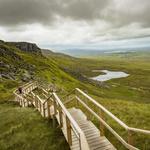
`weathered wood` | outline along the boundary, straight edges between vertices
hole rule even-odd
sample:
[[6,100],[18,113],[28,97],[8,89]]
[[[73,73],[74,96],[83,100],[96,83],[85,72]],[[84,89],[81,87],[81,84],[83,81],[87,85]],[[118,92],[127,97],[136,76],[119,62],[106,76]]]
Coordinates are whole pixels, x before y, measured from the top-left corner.
[[[105,127],[100,121],[100,134],[101,136],[105,136]],[[106,120],[104,118],[104,114],[103,110],[100,110],[100,118],[104,120]]]
[[57,105],[55,99],[53,102],[54,111],[54,115],[58,114],[57,113]]
[[58,113],[59,111],[59,125],[61,129],[63,126],[63,121],[62,114],[62,110],[59,106]]
[[47,101],[47,117],[50,118],[51,116],[50,108],[51,104],[50,106],[49,101]]
[[99,150],[100,147],[104,148],[100,150],[102,150],[105,149],[106,148],[110,150],[115,150],[115,149],[112,144],[108,141],[106,137],[103,136],[103,137],[100,136],[100,132],[94,124],[90,121],[88,121],[85,115],[80,109],[70,108],[68,111],[70,112],[72,116],[76,121],[84,133],[86,137],[88,144],[90,148],[90,150]]
[[39,108],[41,114],[42,112],[42,105],[40,101],[39,102]]
[[55,115],[52,115],[53,128],[57,127],[56,126],[56,122]]
[[67,133],[67,137],[68,143],[71,147],[72,144],[72,140],[71,129],[70,121],[66,115],[66,123]]
[[45,107],[45,103],[42,104],[43,108],[42,106],[43,110],[43,117],[46,117]]
[[[51,94],[53,95],[53,99],[49,98],[44,94],[45,98],[48,98],[44,101],[39,97],[37,95],[33,96],[33,100],[29,99],[25,96],[31,92],[31,95],[33,89],[37,88],[37,87],[36,83],[30,83],[23,87],[23,93],[25,94],[19,95],[17,90],[16,89],[14,93],[16,97],[16,101],[18,101],[20,105],[20,106],[25,107],[30,105],[30,101],[36,107],[37,107],[43,117],[48,117],[52,115],[53,123],[55,127],[55,120],[57,119],[60,126],[64,134],[64,135],[67,139],[70,146],[72,150],[75,149],[89,150],[90,149],[110,149],[114,147],[113,146],[105,140],[101,141],[102,145],[98,147],[96,145],[100,143],[97,140],[98,137],[103,138],[105,133],[104,131],[105,127],[124,145],[127,149],[133,150],[137,150],[138,149],[133,146],[133,132],[148,134],[150,134],[150,131],[146,130],[138,129],[129,127],[119,119],[110,112],[104,107],[78,88],[76,90],[76,95],[79,95],[79,97],[77,96],[76,105],[78,108],[79,104],[81,104],[96,118],[100,121],[100,129],[101,133],[100,135],[95,132],[97,132],[94,128],[89,126],[89,128],[82,119],[80,115],[80,112],[79,114],[75,112],[74,115],[74,119],[68,112],[68,111],[62,103],[61,101],[55,93]],[[106,123],[105,119],[104,114],[106,114],[128,131],[128,143],[115,131]],[[98,114],[91,109],[91,104],[89,108],[89,102],[102,111]],[[89,119],[91,119],[89,114],[88,113],[86,120],[86,121],[90,122]],[[89,148],[88,142],[93,146]],[[69,103],[73,100],[69,100],[65,103]],[[82,102],[82,98],[87,98],[83,101]],[[53,103],[50,105],[49,101],[48,100]],[[52,111],[51,113],[50,107],[51,105]],[[84,102],[86,99],[86,103]],[[75,123],[78,122],[79,124]]]
[[92,109],[87,106],[88,105],[84,103],[80,98],[76,96],[76,97],[81,104],[91,113],[106,127],[121,143],[127,148],[133,150],[139,150],[137,148],[129,144],[115,131],[102,119],[99,117],[100,116],[96,114]]
[[134,144],[133,139],[133,132],[129,130],[128,131],[128,144],[133,145]]

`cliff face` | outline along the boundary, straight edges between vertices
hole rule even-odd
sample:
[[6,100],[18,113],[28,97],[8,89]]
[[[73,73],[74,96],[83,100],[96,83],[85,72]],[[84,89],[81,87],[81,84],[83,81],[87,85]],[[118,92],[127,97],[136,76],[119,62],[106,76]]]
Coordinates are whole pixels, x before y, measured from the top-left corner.
[[23,42],[7,42],[7,44],[14,46],[19,49],[26,52],[29,52],[41,54],[41,50],[37,45],[33,43]]

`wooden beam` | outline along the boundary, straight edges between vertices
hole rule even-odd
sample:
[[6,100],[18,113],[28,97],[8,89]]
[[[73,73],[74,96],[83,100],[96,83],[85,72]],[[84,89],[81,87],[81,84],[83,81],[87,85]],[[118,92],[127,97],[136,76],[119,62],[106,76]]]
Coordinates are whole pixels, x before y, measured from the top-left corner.
[[[104,127],[103,123],[100,122],[100,136],[105,136],[105,125]],[[100,118],[105,121],[104,114],[103,110],[100,110]]]
[[43,112],[43,117],[46,117],[45,110],[45,103],[42,104]]
[[71,147],[72,143],[72,139],[71,128],[70,121],[66,115],[66,122],[67,136],[68,143]]
[[58,113],[59,111],[59,122],[60,124],[59,125],[61,129],[63,126],[63,121],[62,114],[62,110],[59,106]]
[[52,117],[51,116],[50,108],[51,104],[50,106],[49,101],[47,101],[47,108],[48,118]]
[[134,144],[133,139],[133,132],[129,130],[128,131],[128,144],[133,145]]

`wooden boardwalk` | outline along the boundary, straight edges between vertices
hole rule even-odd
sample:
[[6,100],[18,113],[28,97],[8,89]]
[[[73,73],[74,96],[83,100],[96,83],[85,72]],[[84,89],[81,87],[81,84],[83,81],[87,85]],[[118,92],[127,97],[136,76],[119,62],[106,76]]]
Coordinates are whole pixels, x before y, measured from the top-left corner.
[[[116,117],[104,107],[98,103],[84,92],[77,88],[66,96],[68,100],[63,103],[55,92],[53,92],[53,88],[51,87],[44,88],[36,82],[32,82],[23,86],[23,93],[19,94],[18,90],[14,91],[15,96],[15,100],[23,107],[33,106],[40,112],[43,117],[52,119],[55,126],[56,124],[56,120],[63,133],[65,138],[69,145],[71,150],[114,150],[116,149],[105,136],[104,128],[107,128],[124,147],[130,150],[138,150],[138,148],[134,147],[132,143],[133,143],[132,133],[134,132],[139,133],[146,134],[150,135],[150,131],[134,128],[129,127],[124,123]],[[122,127],[127,130],[128,135],[128,139],[127,143],[116,131],[114,131],[105,120],[105,115],[107,115],[115,121]],[[98,119],[100,123],[100,130],[95,126],[90,119],[91,115]],[[79,104],[87,111],[89,112],[89,115],[87,116],[83,113],[81,109],[78,108]],[[34,93],[36,89],[42,90],[42,96]],[[73,106],[69,107],[65,107],[70,103],[74,101]],[[91,107],[98,108],[99,112],[95,112]],[[70,100],[69,95],[72,94],[75,95]]]
[[[87,118],[83,112],[80,109],[72,108],[68,110],[81,129],[84,133],[88,143],[90,150],[115,150],[114,146],[109,142],[105,136],[100,136],[100,132],[96,127],[91,121],[87,120]],[[76,147],[75,148],[76,150]]]

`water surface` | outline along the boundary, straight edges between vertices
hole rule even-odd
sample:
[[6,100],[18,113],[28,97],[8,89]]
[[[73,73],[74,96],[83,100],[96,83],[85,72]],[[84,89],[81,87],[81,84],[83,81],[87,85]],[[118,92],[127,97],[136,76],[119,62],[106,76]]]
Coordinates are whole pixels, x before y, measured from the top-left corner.
[[121,71],[116,71],[102,70],[93,70],[93,72],[101,72],[106,74],[95,76],[97,77],[91,77],[90,79],[96,80],[97,81],[101,81],[101,82],[113,79],[119,78],[123,78],[128,76],[130,75],[126,73]]

